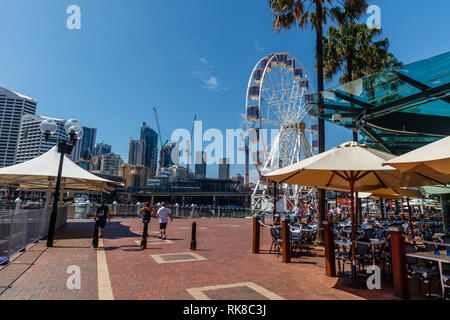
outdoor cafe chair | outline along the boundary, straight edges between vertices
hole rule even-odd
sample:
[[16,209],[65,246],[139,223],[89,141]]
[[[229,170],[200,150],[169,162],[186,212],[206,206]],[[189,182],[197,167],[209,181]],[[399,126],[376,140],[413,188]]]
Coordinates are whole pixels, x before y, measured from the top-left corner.
[[[307,232],[304,230],[300,230],[300,233],[298,234],[293,234],[291,231],[291,247],[292,253],[295,253],[296,250],[302,251],[306,244],[306,239],[308,232]],[[309,249],[306,246],[307,250]]]
[[378,228],[374,229],[376,230],[376,237],[379,238],[383,238],[384,234],[384,229],[382,228]]
[[370,239],[376,238],[375,237],[375,230],[373,229],[366,229],[365,228],[364,233],[365,238]]
[[377,265],[381,265],[382,267],[382,271],[386,273],[387,272],[391,272],[392,257],[392,253],[389,235],[388,237],[384,239],[386,240],[384,244],[380,246],[379,252],[375,256],[376,261]]
[[430,231],[425,229],[426,230],[422,231],[422,236],[423,240],[428,241],[434,241],[432,240],[433,234],[434,233]]
[[[428,289],[425,295],[428,297],[432,296],[431,291],[432,281],[435,280],[440,284],[440,273],[438,269],[427,267],[429,266],[423,267],[419,267],[419,259],[414,257],[406,256],[408,273],[408,279],[418,279],[419,291],[422,292],[422,282],[424,285],[428,284]],[[415,253],[416,249],[413,245],[409,243],[405,243],[405,249],[406,253]]]
[[[351,260],[351,249],[350,251],[351,246],[340,246],[336,245],[335,248],[337,251],[335,254],[336,259],[338,263],[338,275],[340,276],[344,275],[345,269],[345,264],[346,262]],[[337,231],[337,234],[338,240],[344,240],[344,239],[350,244],[351,242],[352,241]]]
[[[291,225],[290,230],[290,237],[291,243],[292,253],[294,253],[296,249],[299,249],[301,245],[300,242],[302,234],[302,231],[296,225],[295,227]],[[300,233],[296,233],[292,232],[293,230],[294,229],[299,229],[300,231]]]
[[448,294],[450,297],[450,275],[448,274],[444,274],[443,276],[444,290],[445,290],[444,299]]
[[277,251],[277,256],[279,256],[281,252],[282,246],[281,228],[277,227],[270,227],[270,229],[272,240],[271,246],[269,252],[271,254],[273,249],[276,253]]
[[[365,266],[371,262],[369,261],[372,261],[369,256],[369,248],[370,248],[369,244],[356,243],[356,259],[357,265],[360,271],[364,270]],[[371,242],[365,239],[360,239],[359,242],[365,242],[369,243]]]
[[313,244],[316,238],[317,232],[317,230],[311,229],[312,230],[305,231],[301,239],[302,249],[306,249],[308,255],[310,256],[311,254],[311,247]]
[[[363,270],[365,265],[367,265],[369,260],[368,254],[369,245],[357,243],[356,246],[356,261],[357,267],[359,271]],[[351,264],[352,258],[352,248],[350,245],[348,251],[345,250],[336,252],[336,256],[338,263],[338,275],[342,277],[345,273],[345,264]],[[349,243],[352,242],[348,239]]]
[[440,237],[440,241],[447,244],[450,244],[450,235],[445,235]]

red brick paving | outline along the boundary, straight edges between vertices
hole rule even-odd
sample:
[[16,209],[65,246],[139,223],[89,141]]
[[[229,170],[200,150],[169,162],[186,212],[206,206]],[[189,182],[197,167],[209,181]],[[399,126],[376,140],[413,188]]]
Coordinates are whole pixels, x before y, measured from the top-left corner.
[[[154,254],[179,253],[189,252],[190,242],[190,226],[193,220],[177,220],[173,223],[169,223],[167,233],[168,239],[173,240],[173,244],[149,246],[146,251],[139,251],[138,246],[133,244],[139,234],[129,234],[129,230],[140,230],[142,223],[138,220],[128,219],[109,227],[104,243],[106,248],[111,247],[106,252],[111,281],[115,299],[193,299],[185,288],[192,288],[246,282],[253,282],[286,299],[363,299],[358,295],[334,288],[339,280],[335,278],[329,278],[324,275],[324,259],[321,252],[315,252],[316,256],[309,257],[293,258],[293,264],[281,264],[281,257],[267,254],[251,255],[251,219],[197,219],[197,253],[208,260],[199,261],[163,264],[156,263],[149,255]],[[268,230],[262,229],[262,248],[268,250],[270,246],[270,236]],[[384,293],[374,298],[392,299],[393,295]],[[159,226],[152,220],[149,230],[156,231]],[[121,235],[113,239],[108,239],[109,234]],[[229,295],[223,299],[230,299]]]
[[31,264],[40,256],[42,251],[40,250],[27,250],[27,251],[17,256],[13,259],[10,261],[14,264]]
[[227,288],[203,291],[210,299],[215,300],[221,300],[225,299],[230,300],[268,300],[268,298],[260,294],[254,290],[248,287],[243,286],[239,287]]
[[[104,242],[105,250],[114,299],[152,299],[157,300],[194,299],[185,289],[210,286],[252,282],[286,299],[298,300],[317,299],[396,299],[391,289],[389,281],[383,283],[384,290],[354,290],[343,287],[340,279],[325,277],[323,251],[314,251],[312,256],[293,257],[291,264],[283,264],[277,254],[268,254],[270,242],[269,230],[262,229],[262,254],[257,255],[251,254],[251,219],[216,219],[176,220],[168,225],[167,236],[174,243],[148,245],[146,250],[140,251],[137,242],[141,236],[142,222],[138,219],[115,219],[106,226]],[[28,251],[17,257],[15,261],[30,263],[42,252],[30,269],[0,295],[0,299],[98,299],[97,276],[97,251],[90,248],[93,225],[92,221],[72,221],[57,233],[55,247],[47,249],[43,241],[35,245]],[[197,222],[197,253],[208,260],[158,264],[150,255],[154,254],[182,254],[190,253],[190,227],[193,221]],[[261,295],[246,287],[238,287],[205,291],[208,297],[216,299],[262,299]],[[8,284],[29,265],[23,264],[10,264],[0,270],[0,286]],[[65,287],[68,276],[66,270],[69,265],[78,265],[81,269],[81,290],[70,290]],[[153,232],[158,232],[158,224],[153,220],[149,227],[150,239],[157,239]]]
[[[13,299],[66,300],[70,299],[77,300],[93,300],[98,299],[97,282],[97,270],[96,251],[90,248],[92,239],[89,239],[91,234],[89,226],[93,223],[78,222],[69,225],[61,231],[57,233],[53,248],[46,249],[45,241],[41,241],[40,243],[33,246],[26,252],[14,259],[14,262],[24,260],[31,263],[32,257],[41,252],[43,253],[30,268],[8,289],[0,295],[0,299],[5,300]],[[72,265],[78,265],[81,269],[81,290],[69,290],[66,286],[67,279],[70,275],[66,273],[67,267]],[[3,274],[15,273],[7,270],[16,270],[18,267],[23,269],[30,266],[23,264],[14,264],[13,262],[0,271],[0,279]],[[14,275],[10,274],[5,281],[9,282],[14,279]]]

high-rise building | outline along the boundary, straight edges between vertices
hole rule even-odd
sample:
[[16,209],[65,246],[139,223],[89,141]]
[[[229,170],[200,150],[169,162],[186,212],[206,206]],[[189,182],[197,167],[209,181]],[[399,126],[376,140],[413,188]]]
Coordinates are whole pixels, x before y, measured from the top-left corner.
[[198,179],[205,179],[206,177],[206,153],[203,151],[197,151],[195,155],[195,178]]
[[141,128],[140,140],[145,140],[146,147],[145,150],[145,161],[144,166],[145,166],[153,170],[153,175],[156,174],[158,154],[158,134],[152,129],[144,122]]
[[126,188],[129,187],[138,187],[143,188],[147,186],[147,182],[151,174],[151,169],[140,165],[122,164],[120,168],[120,175],[123,179]]
[[83,136],[77,143],[74,148],[72,152],[73,156],[71,157],[75,160],[82,159],[90,160],[91,157],[94,156],[94,153],[97,129],[91,128],[83,127]]
[[100,171],[101,169],[102,156],[92,156],[89,162],[89,171]]
[[168,168],[169,173],[170,171],[171,173],[171,181],[175,181],[176,182],[181,181],[185,181],[186,179],[187,172],[187,168],[184,167],[179,165],[175,165]]
[[[47,152],[59,142],[63,140],[68,140],[69,138],[64,127],[65,120],[46,117],[43,116],[26,114],[22,118],[20,129],[20,133],[17,146],[16,157],[16,163],[21,163],[35,158]],[[41,122],[48,119],[55,121],[58,127],[57,132],[49,137],[48,141],[45,140],[45,136],[41,133],[40,126]]]
[[10,166],[16,164],[16,154],[20,131],[22,116],[29,114],[34,115],[36,112],[37,101],[21,94],[0,87],[0,167]]
[[112,153],[110,153],[102,156],[101,165],[101,172],[106,174],[115,176],[119,176],[119,174],[120,168],[123,163],[123,160],[122,160],[120,155]]
[[238,182],[239,184],[239,189],[242,190],[244,189],[245,185],[244,183],[245,179],[242,175],[238,173],[238,174],[233,175],[232,180]]
[[146,158],[145,159],[146,153],[146,144],[145,140],[133,140],[131,137],[130,142],[128,161],[128,164],[132,165],[136,165],[145,166]]
[[165,145],[161,150],[160,155],[160,167],[163,168],[168,168],[174,165],[178,165],[180,162],[180,154],[179,147],[178,143],[174,142],[170,142]]
[[221,158],[219,161],[219,180],[229,180],[230,178],[230,162],[229,158]]
[[101,156],[105,154],[111,153],[112,148],[111,145],[106,144],[102,143],[97,143],[95,146],[93,154],[93,156]]
[[164,179],[165,181],[166,182],[175,182],[186,181],[187,172],[187,168],[184,167],[179,165],[173,165],[173,166],[165,168],[164,168],[158,172],[158,177],[161,181],[162,184]]

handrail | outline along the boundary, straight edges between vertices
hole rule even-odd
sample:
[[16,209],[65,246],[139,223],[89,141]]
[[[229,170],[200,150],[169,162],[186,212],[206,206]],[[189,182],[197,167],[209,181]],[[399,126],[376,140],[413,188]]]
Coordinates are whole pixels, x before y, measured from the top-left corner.
[[258,220],[259,224],[263,226],[264,227],[269,228],[273,227],[273,226],[265,224],[260,220]]

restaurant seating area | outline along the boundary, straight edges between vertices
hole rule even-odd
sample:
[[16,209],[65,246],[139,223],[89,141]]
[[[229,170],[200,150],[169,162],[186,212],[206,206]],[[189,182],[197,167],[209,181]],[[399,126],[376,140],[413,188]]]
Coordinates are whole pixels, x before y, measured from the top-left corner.
[[[268,172],[263,176],[274,183],[273,211],[277,213],[277,185],[284,184],[321,189],[316,200],[306,199],[309,203],[306,215],[307,225],[297,223],[305,212],[303,196],[295,196],[290,202],[295,213],[295,218],[284,219],[282,223],[282,235],[283,263],[288,263],[296,246],[295,235],[314,229],[310,223],[314,214],[321,213],[315,219],[324,227],[317,230],[315,245],[324,244],[325,272],[328,277],[341,276],[344,287],[354,289],[373,288],[369,281],[381,282],[382,278],[391,282],[395,293],[404,300],[410,297],[409,282],[417,280],[420,293],[427,297],[447,298],[450,257],[449,231],[450,189],[448,184],[450,180],[450,136],[399,156],[372,148],[356,141],[350,141],[291,165]],[[334,191],[336,211],[330,207],[325,194],[327,190]],[[337,191],[349,193],[350,199],[343,204],[338,201]],[[393,207],[390,201],[386,207],[384,200],[395,200],[395,215],[386,215],[387,207]],[[374,199],[380,199],[379,211],[369,212]],[[366,199],[364,213],[362,199]],[[290,195],[284,194],[284,198],[288,200]],[[413,207],[420,207],[419,213]],[[350,264],[350,272],[345,270]],[[407,219],[403,213],[406,208]],[[254,243],[259,240],[254,236]]]
[[[409,254],[426,253],[439,254],[446,257],[450,257],[450,246],[445,246],[450,243],[450,236],[444,232],[442,222],[438,218],[418,219],[411,220],[391,217],[387,219],[381,219],[373,217],[362,218],[362,223],[357,226],[356,241],[356,267],[358,278],[362,281],[367,279],[371,275],[367,271],[369,267],[378,266],[385,281],[392,281],[392,253],[390,231],[390,227],[395,226],[399,227],[405,239],[405,248],[408,279],[414,287],[418,288],[419,294],[425,298],[445,297],[450,299],[450,263],[442,263],[442,278],[438,262],[431,260],[407,255]],[[336,276],[343,278],[350,277],[352,260],[351,219],[341,220],[333,223],[334,246],[337,269]],[[298,222],[293,215],[286,215],[290,233],[290,253],[292,257],[300,258],[304,255],[311,255],[312,250],[316,248],[314,243],[316,239],[318,224],[314,222],[309,224]],[[266,225],[270,230],[272,241],[270,252],[276,254],[279,258],[283,253],[283,235],[279,217],[275,217],[273,225]]]

